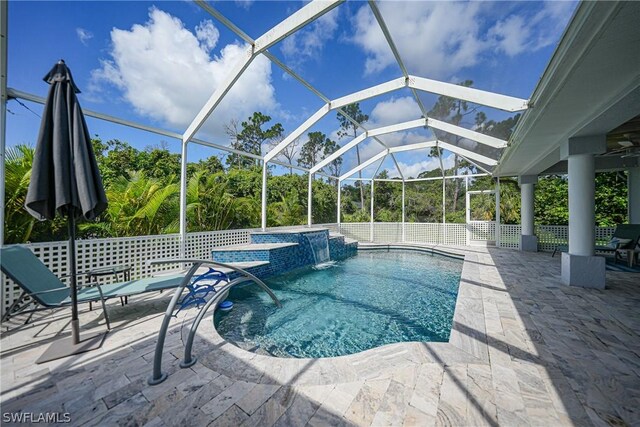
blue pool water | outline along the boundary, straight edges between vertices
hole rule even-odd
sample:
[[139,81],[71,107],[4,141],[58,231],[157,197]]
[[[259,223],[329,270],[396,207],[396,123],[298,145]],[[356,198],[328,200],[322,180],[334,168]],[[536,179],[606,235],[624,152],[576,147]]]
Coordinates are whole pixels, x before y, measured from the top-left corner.
[[214,319],[217,330],[225,339],[245,349],[280,357],[327,357],[351,354],[391,343],[407,341],[448,341],[452,322],[462,266],[462,260],[417,252],[391,250],[359,252],[357,256],[320,269],[307,268],[266,280],[284,306],[278,310],[267,295],[256,286],[246,286],[232,289],[228,298],[234,302],[234,308],[228,313],[216,311]]

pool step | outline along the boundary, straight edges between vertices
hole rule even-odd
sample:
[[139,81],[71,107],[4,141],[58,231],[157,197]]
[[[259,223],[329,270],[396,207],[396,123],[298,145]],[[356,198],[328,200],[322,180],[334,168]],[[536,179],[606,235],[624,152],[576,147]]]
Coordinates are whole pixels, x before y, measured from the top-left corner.
[[[248,271],[250,274],[255,269],[259,267],[264,267],[269,265],[271,263],[268,261],[251,261],[247,262],[239,262],[229,263],[229,265]],[[234,271],[233,269],[224,267],[216,267],[215,269],[224,273],[228,274]]]
[[349,238],[347,242],[341,233],[331,233],[325,228],[299,228],[264,232],[253,232],[250,236],[250,243],[246,244],[218,247],[212,248],[212,260],[224,263],[265,262],[265,264],[253,267],[258,274],[250,270],[250,272],[261,278],[283,273],[301,267],[315,264],[314,254],[307,233],[326,233],[331,260],[339,260],[357,254],[357,243]]
[[265,277],[287,271],[305,265],[305,260],[298,243],[250,243],[248,244],[217,247],[212,250],[212,259],[217,262],[238,264],[236,263],[259,262],[265,263],[249,271],[253,273],[258,272],[257,277]]

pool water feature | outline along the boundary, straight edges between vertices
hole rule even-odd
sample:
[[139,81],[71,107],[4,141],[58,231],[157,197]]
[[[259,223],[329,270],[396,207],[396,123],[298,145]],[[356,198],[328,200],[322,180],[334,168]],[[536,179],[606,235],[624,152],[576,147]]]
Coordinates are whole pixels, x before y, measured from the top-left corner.
[[424,341],[446,342],[449,338],[462,267],[462,260],[436,255],[399,250],[381,251],[359,251],[357,256],[337,262],[330,268],[316,269],[309,267],[268,279],[266,283],[276,294],[284,306],[280,309],[275,308],[266,295],[254,287],[249,286],[232,289],[228,298],[234,302],[234,309],[227,313],[216,312],[214,316],[215,325],[219,334],[228,341],[247,350],[279,357],[313,358],[348,355],[395,342]]
[[305,237],[308,241],[311,247],[314,259],[316,265],[326,263],[330,260],[329,246],[328,239],[328,233],[320,231],[321,232],[316,232],[304,234]]

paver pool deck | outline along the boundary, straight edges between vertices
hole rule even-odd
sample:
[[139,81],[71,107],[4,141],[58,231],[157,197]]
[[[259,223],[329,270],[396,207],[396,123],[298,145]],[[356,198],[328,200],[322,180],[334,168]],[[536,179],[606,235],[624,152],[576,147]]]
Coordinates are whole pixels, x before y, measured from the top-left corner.
[[[504,249],[477,247],[442,248],[466,254],[450,343],[398,343],[347,356],[322,359],[282,359],[247,352],[219,338],[211,321],[202,322],[193,350],[199,361],[192,368],[179,369],[184,339],[196,310],[192,308],[173,321],[166,341],[163,368],[170,375],[163,384],[147,386],[157,333],[171,293],[133,297],[123,308],[115,300],[108,305],[113,327],[100,350],[40,365],[34,362],[53,340],[69,333],[68,310],[38,314],[27,326],[20,326],[26,317],[17,317],[2,325],[1,353],[2,413],[69,413],[72,425],[224,426],[425,425],[479,426],[484,425],[581,425],[640,425],[640,274],[607,272],[607,290],[566,287],[560,282],[560,260],[547,253],[525,253]],[[101,309],[90,312],[82,305],[81,322],[84,331],[105,329]]]

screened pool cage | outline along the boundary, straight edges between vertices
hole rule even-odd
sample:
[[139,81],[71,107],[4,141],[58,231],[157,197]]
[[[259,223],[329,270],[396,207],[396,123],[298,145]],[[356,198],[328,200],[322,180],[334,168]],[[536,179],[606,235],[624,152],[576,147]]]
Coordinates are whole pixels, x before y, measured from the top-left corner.
[[[376,182],[389,181],[402,183],[402,235],[404,240],[405,230],[405,185],[411,182],[442,180],[442,219],[445,223],[445,183],[451,179],[463,179],[467,188],[470,179],[490,175],[497,164],[501,152],[507,145],[507,141],[429,117],[418,92],[423,92],[451,98],[512,113],[528,109],[527,100],[429,79],[409,74],[375,1],[369,1],[369,6],[402,73],[398,78],[334,99],[329,99],[310,83],[269,52],[269,48],[340,5],[344,0],[315,1],[309,3],[254,40],[207,2],[199,1],[194,2],[249,45],[246,53],[219,85],[182,134],[89,110],[83,110],[87,116],[157,134],[181,141],[180,214],[180,253],[184,256],[187,239],[186,191],[187,183],[187,157],[189,144],[193,143],[258,160],[262,163],[261,213],[261,229],[267,229],[268,165],[278,165],[308,173],[308,226],[312,226],[312,183],[315,175],[338,180],[337,224],[341,223],[341,184],[351,181],[369,181],[372,196]],[[273,148],[264,155],[251,154],[196,137],[197,133],[209,117],[215,118],[216,109],[253,60],[263,55],[323,101],[324,105]],[[337,112],[358,128],[360,133],[336,151],[310,168],[306,168],[282,162],[277,156],[330,112]],[[409,89],[422,114],[413,120],[376,128],[368,128],[348,115],[343,107],[402,89]],[[427,149],[439,153],[441,176],[426,178],[405,178],[396,158],[397,153]],[[45,98],[7,87],[7,2],[1,2],[2,72],[1,153],[5,151],[6,101],[12,97],[43,104]],[[369,138],[381,146],[378,153],[340,176],[334,176],[325,172],[324,168]],[[431,129],[437,137],[422,142],[396,146],[384,142],[379,136],[420,128]],[[476,174],[446,176],[442,161],[442,150],[446,150],[474,165],[485,173]],[[375,179],[381,166],[387,158],[392,159],[400,179]],[[495,223],[500,224],[499,191],[487,189],[490,194],[495,194]],[[357,173],[379,164],[372,178],[353,178]],[[371,236],[373,236],[374,208],[375,198],[371,196]],[[2,198],[4,198],[4,160],[2,164]],[[447,141],[448,137],[453,137],[458,143]],[[467,207],[467,222],[472,221]],[[1,213],[4,224],[4,204]],[[475,192],[467,192],[467,198]],[[496,227],[496,241],[498,232],[500,227]],[[499,189],[499,179],[495,185]]]

